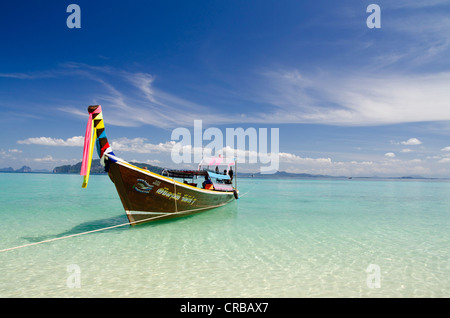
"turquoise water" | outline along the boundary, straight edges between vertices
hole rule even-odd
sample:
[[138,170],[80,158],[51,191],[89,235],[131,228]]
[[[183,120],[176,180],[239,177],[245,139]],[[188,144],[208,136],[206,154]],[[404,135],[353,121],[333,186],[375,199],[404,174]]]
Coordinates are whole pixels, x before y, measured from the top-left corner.
[[[450,183],[433,181],[357,180],[268,180],[240,179],[238,183],[242,197],[233,204],[194,216],[133,227],[125,226],[0,253],[0,297],[290,297],[450,297],[450,291],[450,230]],[[81,189],[82,177],[74,175],[27,174],[0,173],[0,249],[7,248],[125,223],[127,219],[113,184],[106,176],[92,176],[87,189]],[[80,272],[73,272],[74,265]]]

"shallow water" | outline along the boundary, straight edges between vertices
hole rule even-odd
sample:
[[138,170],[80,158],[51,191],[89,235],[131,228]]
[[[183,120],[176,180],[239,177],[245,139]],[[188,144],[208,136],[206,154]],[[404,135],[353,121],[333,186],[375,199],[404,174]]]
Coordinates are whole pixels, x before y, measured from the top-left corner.
[[[295,297],[449,297],[450,183],[434,181],[362,180],[277,180],[239,179],[241,198],[230,205],[193,216],[131,227],[125,226],[0,253],[0,297]],[[87,189],[81,189],[82,178],[78,175],[18,174],[0,173],[0,249],[22,245],[127,223],[127,219],[113,184],[106,176],[92,175]]]

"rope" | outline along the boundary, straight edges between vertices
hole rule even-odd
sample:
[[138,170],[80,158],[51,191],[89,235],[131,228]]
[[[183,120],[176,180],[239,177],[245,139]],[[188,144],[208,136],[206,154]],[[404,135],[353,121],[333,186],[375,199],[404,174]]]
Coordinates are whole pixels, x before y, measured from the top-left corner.
[[251,191],[248,191],[244,193],[245,194],[239,195],[239,199],[240,198],[244,196],[250,192]]
[[[89,231],[84,232],[55,238],[42,241],[23,245],[0,250],[0,253],[9,251],[22,248],[40,244],[47,243],[59,240],[83,235],[97,232],[104,231],[110,229],[126,226],[131,224],[129,222],[121,224],[107,227]],[[159,216],[154,216],[150,218],[144,219],[137,221],[133,222],[133,224],[136,224],[160,218],[166,216],[166,214]]]
[[[130,222],[121,224],[107,227],[89,231],[84,232],[65,236],[59,237],[38,242],[31,243],[19,246],[4,249],[0,250],[0,253],[27,247],[56,241],[64,239],[83,235],[98,232],[130,225]],[[222,206],[227,203],[222,204],[210,207],[194,209],[181,212],[176,211],[172,214],[182,214],[201,210],[213,208]],[[151,220],[153,220],[167,216],[167,214],[164,214],[160,216],[155,216],[137,221],[132,223],[135,224],[142,223]],[[251,191],[248,191],[238,197],[243,197]]]
[[0,253],[13,250],[31,246],[46,243],[55,241],[67,238],[79,236],[86,234],[102,231],[109,229],[115,228],[131,224],[127,222],[127,223],[117,225],[99,229],[89,231],[60,237],[46,240],[38,242],[28,244],[9,248],[1,250],[0,249]]
[[[64,236],[46,240],[38,242],[31,243],[19,246],[4,249],[0,251],[0,253],[27,247],[56,241],[64,239],[83,235],[102,231],[106,230],[126,226],[131,224],[128,222],[121,224],[107,227],[80,233]],[[181,212],[176,212],[173,214],[180,214],[187,213],[200,210],[208,209],[218,207],[225,205],[224,203],[220,205],[213,206],[211,207],[194,209]],[[154,216],[150,218],[145,219],[133,222],[133,224],[143,223],[144,222],[160,218],[167,216],[167,214],[164,214],[160,216]],[[242,195],[243,196],[249,192]]]

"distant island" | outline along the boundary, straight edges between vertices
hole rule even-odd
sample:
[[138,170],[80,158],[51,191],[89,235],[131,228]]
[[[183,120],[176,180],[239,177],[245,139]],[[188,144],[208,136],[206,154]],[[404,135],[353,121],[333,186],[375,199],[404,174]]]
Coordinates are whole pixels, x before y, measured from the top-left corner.
[[[333,176],[321,175],[317,175],[302,173],[290,173],[282,171],[279,171],[273,174],[249,173],[238,172],[239,177],[248,178],[348,178],[344,176],[337,177]],[[81,162],[74,165],[66,165],[53,168],[53,173],[65,174],[76,173],[80,173],[81,167]],[[91,169],[91,174],[105,174],[104,167],[100,163],[100,159],[92,160]],[[150,171],[160,174],[165,168],[151,165],[143,163],[133,162],[129,162],[138,167],[142,168],[146,167]]]
[[21,173],[28,173],[32,172],[31,168],[27,166],[23,166],[19,169],[16,169],[16,170],[11,167],[5,168],[0,168],[0,172],[4,172]]
[[[391,177],[379,177],[375,176],[369,177],[353,177],[341,176],[319,175],[304,173],[291,173],[283,171],[277,171],[276,173],[272,174],[238,172],[239,178],[274,179],[306,179],[310,178],[321,179],[385,179],[439,179],[437,178],[431,178],[414,175],[413,176]],[[32,170],[29,166],[24,166],[16,170],[11,167],[5,168],[0,168],[0,172],[15,173],[43,173],[66,174],[79,174],[81,170],[81,162],[74,165],[66,165],[55,167],[53,171],[45,170]],[[129,162],[137,167],[144,168],[144,167],[149,171],[160,174],[165,168],[138,162]],[[92,160],[91,169],[91,174],[106,174],[103,167],[100,163],[100,159]]]
[[252,173],[248,173],[238,172],[239,177],[250,178],[262,178],[266,179],[271,178],[285,179],[294,178],[296,179],[301,178],[342,178],[347,179],[347,177],[345,176],[339,176],[319,175],[303,173],[291,173],[283,171],[277,171],[276,173],[270,174]]
[[[64,174],[79,174],[81,170],[82,161],[74,165],[65,165],[56,167],[53,169],[53,173]],[[100,159],[92,160],[90,174],[104,174],[106,173],[103,166],[100,163]],[[164,168],[143,163],[131,162],[135,166],[142,168],[146,167],[150,171],[160,174]]]
[[[306,179],[310,178],[319,179],[352,179],[352,177],[342,176],[336,176],[302,173],[291,173],[283,171],[278,171],[273,174],[250,173],[242,172],[238,172],[239,178],[271,179],[300,179],[304,178]],[[81,166],[81,162],[74,165],[66,165],[57,167],[53,169],[53,173],[80,173]],[[91,174],[105,174],[104,167],[100,163],[100,159],[92,160],[91,169]],[[146,167],[150,171],[160,174],[165,168],[148,164],[135,162],[131,162],[132,164],[141,168]],[[401,177],[353,177],[356,178],[362,178],[399,179],[436,179],[434,178],[428,178],[420,176],[403,176]]]

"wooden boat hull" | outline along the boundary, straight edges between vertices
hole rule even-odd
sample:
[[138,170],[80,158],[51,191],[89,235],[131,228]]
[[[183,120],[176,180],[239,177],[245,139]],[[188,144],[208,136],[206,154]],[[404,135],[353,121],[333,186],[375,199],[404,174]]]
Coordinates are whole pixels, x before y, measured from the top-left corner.
[[116,188],[124,208],[127,214],[130,224],[134,225],[140,223],[188,215],[205,211],[214,208],[222,206],[236,199],[237,195],[233,192],[225,192],[201,189],[160,175],[132,165],[124,161],[117,161],[115,162],[110,162],[108,173]]

